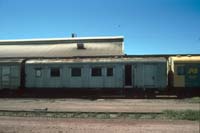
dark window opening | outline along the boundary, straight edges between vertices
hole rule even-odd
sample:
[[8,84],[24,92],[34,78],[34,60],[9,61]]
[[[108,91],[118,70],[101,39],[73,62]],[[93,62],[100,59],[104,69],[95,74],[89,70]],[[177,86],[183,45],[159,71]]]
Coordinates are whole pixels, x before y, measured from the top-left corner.
[[51,77],[59,77],[60,75],[60,68],[51,68]]
[[125,85],[132,85],[132,66],[130,65],[125,65]]
[[72,68],[71,71],[71,76],[74,77],[80,77],[81,75],[81,68]]
[[113,76],[113,68],[107,68],[107,76]]
[[99,68],[92,68],[92,76],[102,76],[102,72],[101,68],[97,67]]

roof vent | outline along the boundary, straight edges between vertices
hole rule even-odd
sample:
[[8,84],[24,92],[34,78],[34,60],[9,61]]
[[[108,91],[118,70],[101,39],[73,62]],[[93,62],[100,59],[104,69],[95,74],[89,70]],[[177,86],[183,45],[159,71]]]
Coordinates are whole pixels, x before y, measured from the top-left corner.
[[77,43],[77,49],[85,49],[84,44],[85,43]]

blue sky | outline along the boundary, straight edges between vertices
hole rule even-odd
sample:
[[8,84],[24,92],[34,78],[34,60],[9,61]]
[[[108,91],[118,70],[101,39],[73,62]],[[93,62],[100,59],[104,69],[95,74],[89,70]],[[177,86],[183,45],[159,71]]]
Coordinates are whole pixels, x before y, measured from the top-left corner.
[[125,36],[125,53],[130,54],[200,54],[200,0],[0,0],[0,40],[9,39],[47,38],[71,37],[71,33],[77,33],[78,37],[99,36]]

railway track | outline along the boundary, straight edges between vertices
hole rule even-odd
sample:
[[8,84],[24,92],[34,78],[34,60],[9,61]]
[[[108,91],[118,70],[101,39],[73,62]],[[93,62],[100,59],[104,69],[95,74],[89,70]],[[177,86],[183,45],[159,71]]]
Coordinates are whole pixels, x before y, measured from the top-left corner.
[[22,111],[4,110],[0,110],[0,116],[18,117],[40,117],[57,118],[89,118],[106,119],[112,119],[123,118],[125,119],[129,118],[136,119],[153,119],[157,117],[159,117],[165,113],[161,112],[70,112],[72,111],[62,112],[48,111],[48,109],[44,108],[46,109],[35,109],[32,111],[28,111],[20,110]]
[[200,117],[199,116],[199,112],[197,111],[191,111],[193,110],[187,111],[177,112],[172,110],[168,110],[161,112],[58,112],[48,111],[48,109],[44,108],[46,109],[36,109],[32,111],[22,111],[24,110],[18,111],[4,110],[0,110],[0,116],[15,117],[34,117],[49,118],[53,119],[60,118],[70,118],[89,119],[162,119],[167,120],[165,119],[170,119],[175,120],[173,119],[182,120],[186,120],[199,121]]

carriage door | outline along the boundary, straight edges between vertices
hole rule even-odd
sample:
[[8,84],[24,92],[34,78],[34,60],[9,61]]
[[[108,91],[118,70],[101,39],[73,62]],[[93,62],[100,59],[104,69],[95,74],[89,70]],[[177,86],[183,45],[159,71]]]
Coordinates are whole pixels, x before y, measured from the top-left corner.
[[155,65],[144,65],[144,71],[143,69],[144,75],[143,79],[144,77],[144,86],[149,87],[153,87],[155,84],[155,77],[156,79],[155,70]]
[[125,65],[125,86],[132,86],[132,65],[128,64],[129,65]]
[[1,78],[2,82],[2,87],[5,88],[9,88],[10,82],[10,67],[6,66],[3,66],[2,69],[2,80]]

